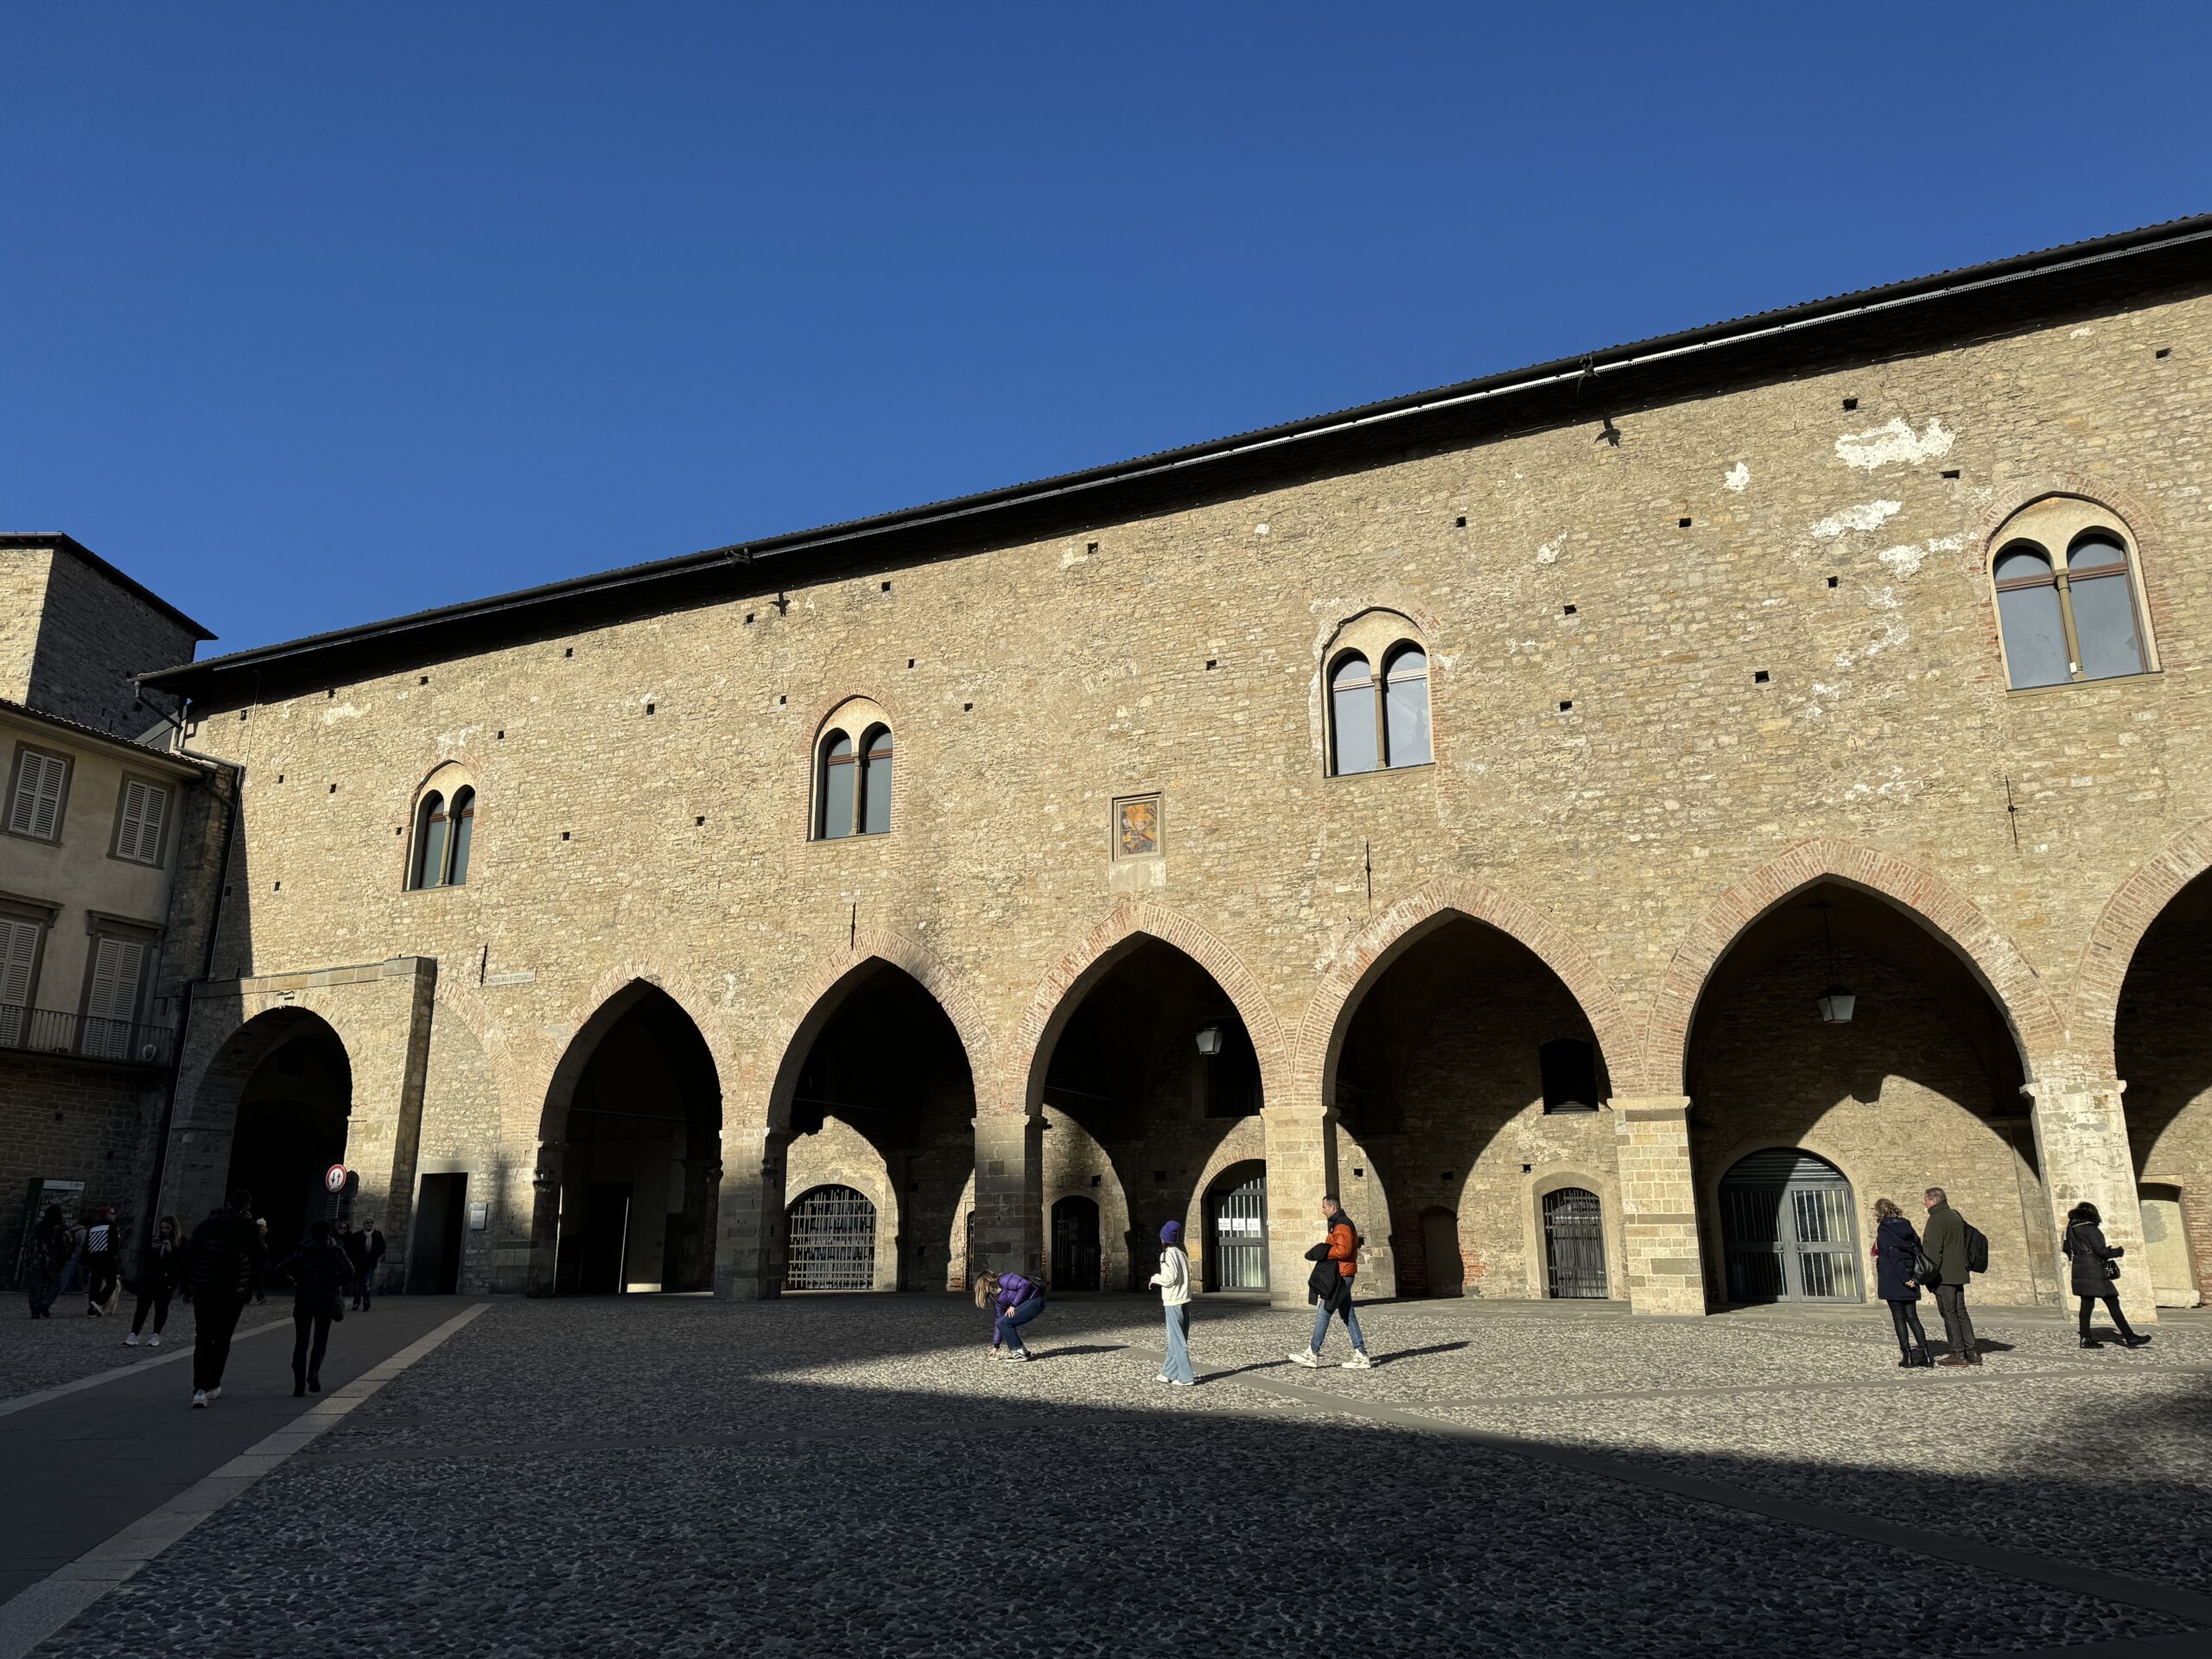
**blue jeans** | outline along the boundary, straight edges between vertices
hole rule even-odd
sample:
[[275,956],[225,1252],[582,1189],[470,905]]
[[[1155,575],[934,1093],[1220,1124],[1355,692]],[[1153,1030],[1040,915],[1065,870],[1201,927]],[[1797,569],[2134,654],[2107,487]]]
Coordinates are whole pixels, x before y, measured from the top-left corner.
[[1017,1353],[1025,1351],[1018,1327],[1031,1321],[1045,1309],[1046,1299],[1041,1295],[1033,1295],[1013,1308],[1001,1313],[995,1328],[995,1345],[1002,1345]]
[[1167,1356],[1162,1371],[1171,1381],[1189,1383],[1194,1382],[1194,1374],[1188,1350],[1189,1306],[1184,1304],[1164,1306],[1167,1347]]
[[[1355,1351],[1363,1353],[1365,1350],[1363,1336],[1357,1319],[1351,1289],[1346,1287],[1337,1307]],[[1332,1316],[1331,1306],[1325,1300],[1319,1305],[1310,1348],[1317,1355],[1321,1351]]]

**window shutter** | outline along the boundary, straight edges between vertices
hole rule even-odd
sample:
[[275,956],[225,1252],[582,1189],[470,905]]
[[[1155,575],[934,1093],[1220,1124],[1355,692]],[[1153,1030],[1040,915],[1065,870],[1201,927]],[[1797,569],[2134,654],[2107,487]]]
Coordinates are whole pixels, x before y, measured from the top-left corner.
[[62,789],[67,765],[61,758],[26,751],[22,753],[16,795],[11,804],[8,827],[11,832],[48,841],[55,840]]
[[118,857],[149,864],[158,863],[168,792],[165,789],[135,779],[125,780],[117,848]]
[[32,974],[41,931],[35,923],[0,917],[0,1043],[13,1044],[21,1040],[32,995]]
[[146,946],[140,941],[104,937],[98,939],[80,1050],[86,1053],[111,1058],[127,1058],[131,1023],[137,1008],[140,976]]

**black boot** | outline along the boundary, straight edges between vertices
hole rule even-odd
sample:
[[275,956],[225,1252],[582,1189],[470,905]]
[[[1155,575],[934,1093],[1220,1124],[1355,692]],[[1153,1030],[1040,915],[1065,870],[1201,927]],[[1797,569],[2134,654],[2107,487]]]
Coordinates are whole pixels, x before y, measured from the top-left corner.
[[2131,1350],[2148,1344],[2152,1339],[2152,1335],[2128,1332],[2124,1333],[2122,1338],[2124,1346]]
[[318,1393],[321,1391],[319,1376],[311,1374],[307,1380],[308,1389],[311,1392]]
[[295,1387],[292,1392],[292,1397],[297,1398],[305,1397],[306,1390],[303,1380],[296,1377]]
[[2101,1349],[2104,1345],[2101,1340],[2085,1335],[2080,1338],[2080,1347],[2083,1349]]

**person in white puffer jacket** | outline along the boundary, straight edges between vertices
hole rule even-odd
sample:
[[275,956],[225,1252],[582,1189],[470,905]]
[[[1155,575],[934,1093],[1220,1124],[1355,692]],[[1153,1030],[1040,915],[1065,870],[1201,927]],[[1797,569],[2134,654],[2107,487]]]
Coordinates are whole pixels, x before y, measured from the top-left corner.
[[1171,1220],[1162,1226],[1160,1236],[1162,1249],[1160,1268],[1147,1282],[1160,1290],[1167,1338],[1167,1357],[1156,1382],[1181,1387],[1193,1386],[1195,1379],[1188,1348],[1189,1310],[1191,1287],[1189,1258],[1180,1245],[1181,1223]]

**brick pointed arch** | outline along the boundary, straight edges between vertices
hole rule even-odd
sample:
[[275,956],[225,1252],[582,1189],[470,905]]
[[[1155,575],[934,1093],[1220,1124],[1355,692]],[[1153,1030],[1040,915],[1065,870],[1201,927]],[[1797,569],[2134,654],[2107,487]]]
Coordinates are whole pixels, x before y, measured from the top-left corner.
[[1015,1037],[1000,1109],[1010,1113],[1033,1114],[1038,1111],[1046,1052],[1088,980],[1135,943],[1147,937],[1171,945],[1198,963],[1230,999],[1254,1044],[1261,1069],[1263,1101],[1272,1106],[1287,1099],[1291,1083],[1283,1027],[1265,992],[1230,946],[1209,930],[1179,912],[1153,903],[1132,900],[1120,903],[1057,962],[1033,996]]
[[995,1045],[979,1005],[958,972],[943,958],[915,941],[886,930],[862,926],[855,931],[849,948],[823,959],[791,989],[768,1042],[772,1065],[760,1071],[744,1122],[779,1131],[789,1128],[790,1088],[806,1046],[836,1010],[837,988],[869,963],[880,963],[903,970],[921,985],[950,1020],[966,1054],[977,1109],[987,1109],[999,1091]]
[[2089,1078],[2116,1077],[2116,1027],[2120,999],[2129,969],[2143,938],[2164,909],[2187,887],[2212,869],[2212,817],[2172,836],[2121,884],[2101,912],[2077,963],[2070,1005],[2070,1037]]
[[1618,1088],[1633,1067],[1638,1051],[1635,1030],[1610,981],[1560,920],[1548,911],[1469,878],[1444,876],[1423,884],[1401,898],[1339,950],[1313,992],[1300,1028],[1294,1084],[1302,1100],[1325,1099],[1334,1059],[1357,995],[1400,951],[1435,928],[1458,918],[1494,927],[1531,951],[1563,982],[1589,1021]]
[[1936,874],[1902,859],[1846,838],[1819,837],[1799,843],[1725,890],[1694,925],[1672,955],[1649,1016],[1638,1064],[1637,1092],[1656,1095],[1682,1093],[1691,1027],[1702,990],[1720,958],[1747,929],[1792,894],[1820,880],[1834,879],[1885,898],[1916,918],[1955,950],[1996,1000],[2014,1036],[2026,1077],[2036,1078],[2064,1046],[2064,1027],[2051,995],[2016,947],[1985,914]]

